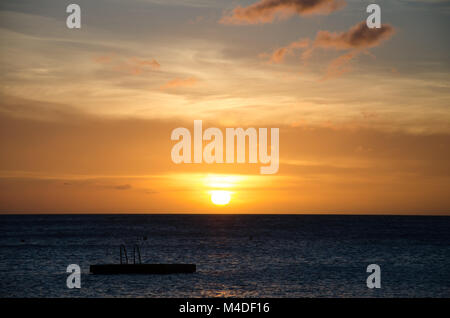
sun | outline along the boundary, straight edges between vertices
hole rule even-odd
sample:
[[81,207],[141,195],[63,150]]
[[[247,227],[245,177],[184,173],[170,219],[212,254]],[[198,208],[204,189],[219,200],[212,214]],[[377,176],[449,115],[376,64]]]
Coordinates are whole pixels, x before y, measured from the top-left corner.
[[218,205],[226,205],[230,202],[231,198],[231,193],[230,191],[218,190],[214,190],[210,192],[211,194],[211,200],[213,204]]

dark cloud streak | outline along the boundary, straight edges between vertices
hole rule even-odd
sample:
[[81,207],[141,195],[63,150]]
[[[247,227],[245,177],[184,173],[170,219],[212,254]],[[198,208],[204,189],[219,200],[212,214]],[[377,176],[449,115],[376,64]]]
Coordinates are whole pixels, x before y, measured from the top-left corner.
[[276,18],[280,19],[288,17],[295,14],[299,15],[320,14],[328,14],[338,10],[345,6],[346,4],[344,0],[262,0],[247,7],[243,7],[239,6],[232,10],[231,14],[223,17],[220,22],[224,24],[261,24],[273,22]]

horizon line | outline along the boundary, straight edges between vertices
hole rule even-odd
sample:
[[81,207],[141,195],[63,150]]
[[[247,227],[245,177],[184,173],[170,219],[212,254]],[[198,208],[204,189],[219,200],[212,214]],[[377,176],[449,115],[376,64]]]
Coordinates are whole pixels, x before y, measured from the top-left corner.
[[0,216],[6,216],[15,215],[20,216],[39,215],[43,216],[62,215],[97,215],[95,216],[104,215],[118,215],[122,216],[129,215],[135,216],[140,215],[257,215],[280,216],[296,215],[313,216],[433,216],[450,217],[450,212],[438,214],[434,213],[429,214],[395,213],[320,213],[291,213],[287,212],[279,213],[247,213],[243,212],[237,213],[213,213],[207,212],[203,213],[193,212],[176,212],[172,213],[164,212],[142,212],[138,213],[134,212],[131,213],[121,212],[57,212],[53,213],[45,212],[0,212]]

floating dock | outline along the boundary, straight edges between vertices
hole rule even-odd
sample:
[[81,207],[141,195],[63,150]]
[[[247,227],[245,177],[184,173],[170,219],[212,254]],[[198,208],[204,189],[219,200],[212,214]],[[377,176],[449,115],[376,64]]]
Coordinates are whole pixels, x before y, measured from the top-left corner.
[[93,274],[166,274],[189,273],[194,273],[196,270],[196,264],[99,264],[97,265],[90,265],[90,272]]
[[169,274],[190,273],[194,273],[196,270],[196,264],[190,264],[142,264],[141,257],[140,248],[136,243],[133,248],[133,263],[128,263],[128,256],[126,248],[124,245],[120,245],[120,264],[104,264],[90,265],[90,272],[93,274]]

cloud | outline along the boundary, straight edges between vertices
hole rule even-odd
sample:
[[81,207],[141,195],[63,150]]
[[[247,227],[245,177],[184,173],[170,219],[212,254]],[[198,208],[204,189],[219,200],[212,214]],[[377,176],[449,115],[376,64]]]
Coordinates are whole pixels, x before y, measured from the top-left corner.
[[93,57],[93,61],[96,63],[101,64],[108,64],[112,62],[113,58],[113,56],[105,55],[101,55],[103,56],[97,56]]
[[182,87],[190,87],[196,85],[198,81],[199,80],[194,77],[189,77],[191,78],[177,78],[173,79],[162,85],[160,87],[161,90],[172,89]]
[[276,18],[283,19],[295,14],[301,15],[316,14],[327,14],[340,9],[347,4],[344,0],[262,0],[247,7],[243,7],[239,6],[232,10],[231,14],[223,17],[220,21],[220,23],[227,24],[261,24],[273,22]]
[[141,59],[134,57],[130,59],[134,65],[143,66],[141,67],[149,66],[152,68],[157,69],[161,66],[160,65],[154,58],[150,59]]
[[363,21],[354,26],[347,31],[338,33],[337,32],[321,31],[318,32],[314,41],[313,46],[316,47],[328,49],[342,50],[353,49],[366,49],[378,46],[385,40],[389,39],[394,33],[394,28],[390,25],[384,24],[379,28],[372,29],[368,28],[365,21]]
[[342,55],[330,62],[327,68],[327,71],[323,79],[327,79],[335,77],[338,77],[350,71],[350,68],[348,64],[350,60],[351,60],[358,54],[356,51],[352,51],[343,55]]
[[306,39],[301,39],[295,42],[290,43],[288,46],[282,47],[275,50],[272,54],[270,58],[270,62],[273,63],[279,63],[283,61],[286,55],[292,54],[295,49],[301,48],[305,48],[309,46],[309,42],[310,42],[308,38],[304,38]]
[[122,184],[124,185],[120,185],[114,186],[114,189],[119,190],[127,190],[132,188],[133,187],[129,184]]
[[312,55],[312,51],[316,48],[339,50],[348,50],[349,52],[340,56],[329,63],[324,80],[329,78],[338,77],[350,70],[348,63],[362,52],[369,54],[367,50],[371,48],[379,46],[382,42],[389,39],[395,32],[394,28],[390,25],[384,24],[379,28],[375,28],[371,29],[367,27],[366,22],[363,21],[352,27],[348,31],[342,32],[319,31],[316,36],[311,49],[304,52],[303,57],[304,59],[308,58]]
[[114,55],[103,55],[94,57],[93,60],[96,64],[104,65],[110,68],[115,71],[132,75],[139,75],[145,72],[159,69],[161,65],[157,60],[153,58],[149,59],[144,59],[136,57],[132,57],[128,58],[118,57]]
[[388,24],[384,24],[379,28],[372,29],[368,28],[364,20],[346,31],[342,32],[319,31],[314,40],[311,41],[307,38],[291,43],[287,46],[276,49],[272,54],[270,58],[270,63],[279,63],[283,61],[286,55],[292,54],[295,49],[307,49],[301,54],[302,60],[306,60],[312,57],[314,50],[319,49],[342,51],[348,51],[348,52],[331,61],[328,66],[326,74],[323,79],[326,79],[339,76],[346,73],[350,70],[348,63],[361,53],[370,54],[368,49],[379,46],[384,41],[388,40],[395,32],[394,28]]
[[[82,178],[78,177],[78,179],[73,179],[69,181],[67,180],[63,181],[63,186],[71,186],[97,188],[104,189],[125,190],[129,190],[133,188],[131,184],[123,184],[113,185],[109,184],[110,182],[107,178],[101,179],[103,178],[93,177],[89,178],[89,177]],[[50,178],[46,177],[50,180],[61,181],[58,180],[68,176],[54,176]],[[39,176],[29,176],[31,177],[35,177],[39,178]]]

